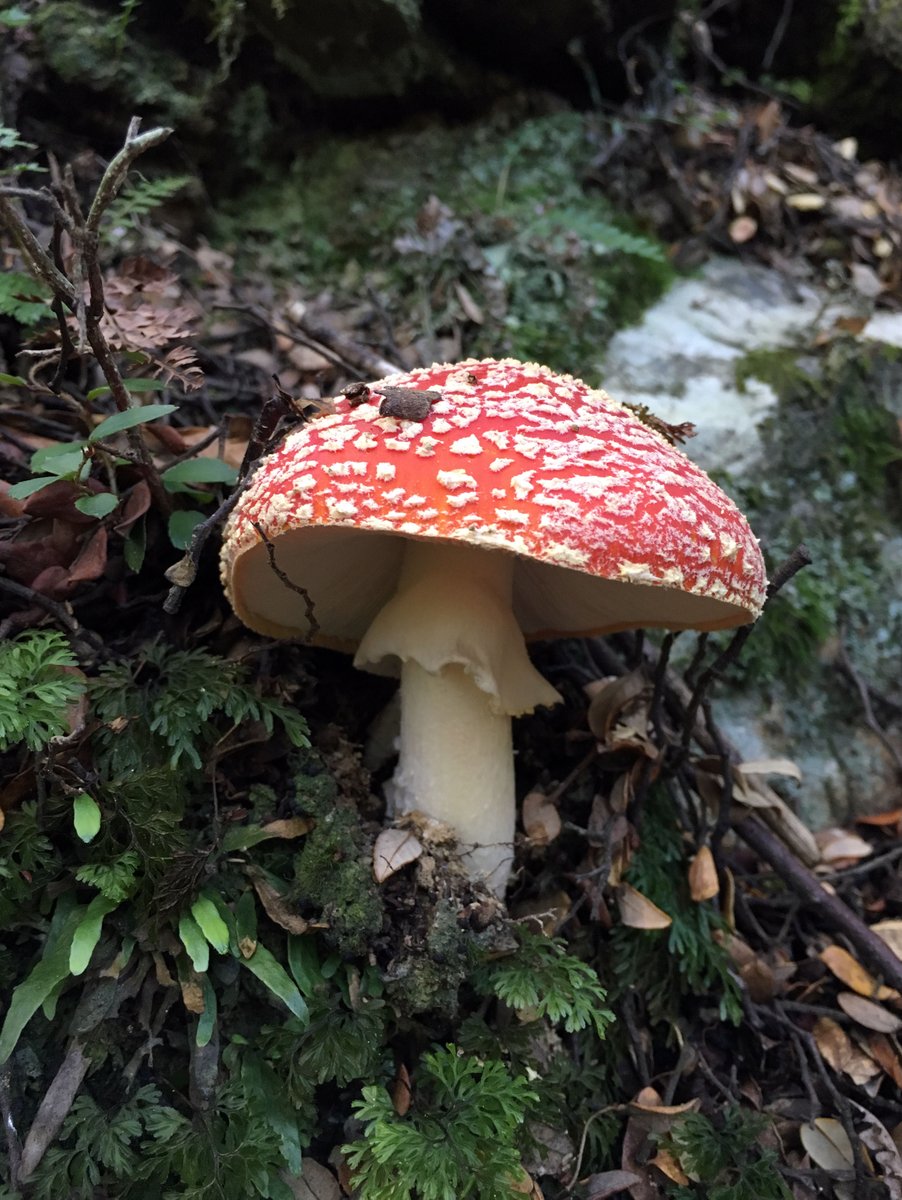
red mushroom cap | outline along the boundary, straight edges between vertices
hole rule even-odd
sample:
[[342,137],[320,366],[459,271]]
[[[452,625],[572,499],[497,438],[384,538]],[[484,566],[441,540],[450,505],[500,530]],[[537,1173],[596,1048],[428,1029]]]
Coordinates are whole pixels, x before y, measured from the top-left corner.
[[[238,615],[251,627],[274,636],[295,636],[306,631],[303,602],[273,572],[255,523],[273,544],[278,567],[310,594],[325,643],[353,647],[393,590],[405,538],[436,539],[517,554],[514,609],[526,636],[593,634],[647,625],[704,629],[724,628],[753,621],[763,605],[766,577],[760,549],[744,517],[722,490],[680,451],[604,392],[535,364],[489,360],[430,366],[373,383],[368,403],[337,399],[334,413],[314,420],[291,436],[262,465],[227,523],[222,558],[223,580]],[[379,415],[380,387],[440,392],[424,421]]]

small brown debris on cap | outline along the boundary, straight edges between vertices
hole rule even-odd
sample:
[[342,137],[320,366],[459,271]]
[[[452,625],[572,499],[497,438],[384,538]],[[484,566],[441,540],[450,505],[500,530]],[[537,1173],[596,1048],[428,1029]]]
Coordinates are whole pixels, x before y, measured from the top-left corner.
[[366,402],[369,398],[370,392],[368,385],[360,380],[349,384],[342,388],[340,394],[345,396],[351,406],[355,407]]
[[386,386],[378,389],[383,398],[379,408],[380,415],[422,422],[429,416],[433,404],[441,400],[442,396],[438,391],[412,389]]

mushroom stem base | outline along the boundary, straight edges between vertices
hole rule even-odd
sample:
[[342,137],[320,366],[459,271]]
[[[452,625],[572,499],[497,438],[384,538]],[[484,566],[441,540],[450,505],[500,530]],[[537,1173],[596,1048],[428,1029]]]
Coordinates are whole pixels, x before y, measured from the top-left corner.
[[[399,766],[387,790],[396,815],[423,808],[453,827],[458,837],[462,861],[471,875],[483,879],[499,895],[503,894],[512,862],[515,815],[511,717],[491,711],[486,693],[479,689],[461,665],[451,664],[434,674],[410,659],[402,666],[401,752]],[[477,775],[467,768],[471,763],[481,764]]]

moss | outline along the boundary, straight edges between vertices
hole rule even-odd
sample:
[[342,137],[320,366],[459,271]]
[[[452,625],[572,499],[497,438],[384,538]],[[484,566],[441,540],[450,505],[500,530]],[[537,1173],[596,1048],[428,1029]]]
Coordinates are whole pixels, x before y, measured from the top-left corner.
[[443,899],[434,906],[425,939],[425,953],[422,945],[411,945],[392,965],[387,977],[387,994],[399,1010],[409,1015],[430,1011],[453,1015],[457,1010],[458,990],[475,959],[477,943],[473,934],[461,925],[456,904]]
[[317,911],[328,924],[327,939],[345,955],[362,955],[383,925],[383,902],[373,879],[371,862],[372,846],[361,827],[359,815],[352,805],[339,799],[334,779],[313,761],[313,771],[296,776],[295,808],[316,817],[316,823],[295,861],[295,893],[299,901]]
[[841,633],[855,660],[875,683],[895,671],[885,655],[885,643],[902,639],[902,614],[893,600],[895,589],[883,551],[889,539],[897,536],[900,511],[897,465],[901,458],[897,418],[888,406],[902,385],[902,360],[892,348],[840,338],[813,355],[784,350],[753,352],[738,362],[737,381],[760,378],[776,389],[780,403],[763,431],[766,472],[732,487],[763,543],[772,568],[800,542],[806,542],[814,560],[769,607],[751,646],[746,670],[760,680],[779,680],[797,692],[825,671],[820,658],[829,637]]
[[[299,156],[286,179],[257,185],[234,204],[220,226],[220,235],[232,243],[239,261],[284,280],[303,278],[312,291],[328,287],[337,303],[358,304],[362,281],[377,292],[394,326],[412,326],[437,338],[462,330],[465,352],[480,355],[509,353],[594,377],[601,373],[604,344],[616,328],[635,320],[665,290],[673,275],[661,247],[582,184],[596,147],[596,130],[591,118],[559,111],[523,121],[503,116],[449,129],[437,124],[388,136],[323,140]],[[482,311],[481,324],[462,311],[455,287],[462,282]],[[444,206],[428,228],[418,219],[432,196]]]
[[122,106],[130,111],[139,110],[178,126],[207,126],[211,120],[205,113],[213,81],[212,76],[182,59],[168,47],[156,47],[150,34],[144,30],[139,41],[129,33],[126,13],[111,18],[110,13],[76,0],[64,0],[42,6],[34,14],[33,27],[38,37],[44,62],[67,84],[76,84],[95,92],[111,93]]

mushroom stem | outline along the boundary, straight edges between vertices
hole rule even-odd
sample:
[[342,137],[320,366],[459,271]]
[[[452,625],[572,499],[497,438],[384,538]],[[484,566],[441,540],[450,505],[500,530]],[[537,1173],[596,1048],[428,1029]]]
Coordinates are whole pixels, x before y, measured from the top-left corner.
[[377,615],[361,642],[355,662],[359,667],[373,667],[392,657],[401,662],[401,735],[399,764],[388,793],[396,812],[420,810],[452,826],[460,839],[463,860],[472,875],[485,880],[498,895],[504,892],[513,855],[515,796],[510,718],[561,698],[530,663],[521,630],[511,609],[515,556],[452,543],[409,541],[396,593]]
[[420,809],[450,825],[457,834],[463,863],[474,878],[481,878],[500,895],[504,892],[512,863],[515,820],[515,793],[511,725],[511,717],[491,712],[486,693],[479,689],[461,665],[451,664],[435,674],[423,669],[415,660],[409,660],[402,666],[401,685],[402,699],[399,765],[387,791],[396,815]]

